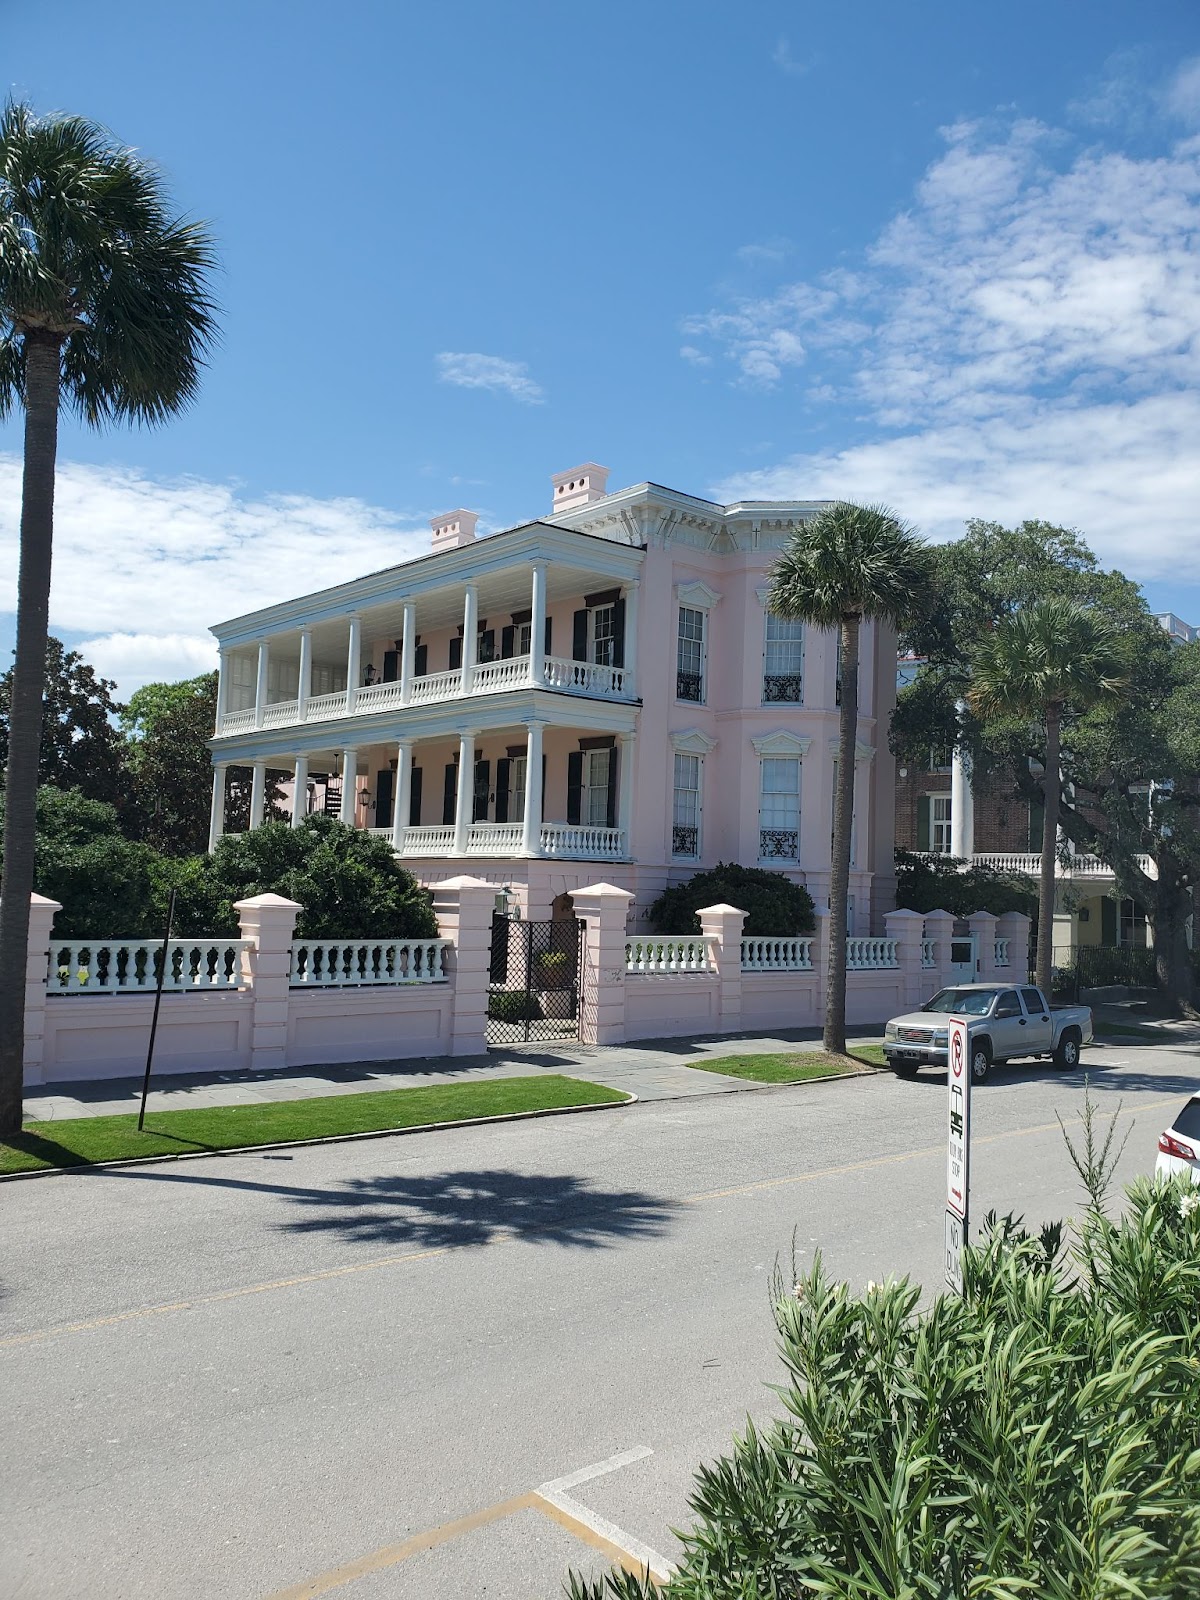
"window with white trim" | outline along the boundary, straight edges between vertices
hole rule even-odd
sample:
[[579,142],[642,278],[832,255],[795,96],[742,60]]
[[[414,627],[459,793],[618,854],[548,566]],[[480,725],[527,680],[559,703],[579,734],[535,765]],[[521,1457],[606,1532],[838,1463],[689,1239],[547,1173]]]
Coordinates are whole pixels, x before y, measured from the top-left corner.
[[614,660],[616,625],[614,605],[610,603],[590,608],[588,612],[589,650],[589,660],[598,665],[612,667]]
[[509,784],[507,817],[510,823],[520,823],[524,821],[526,786],[527,756],[510,757],[508,775]]
[[804,622],[781,618],[768,611],[766,615],[762,703],[801,703],[803,696]]
[[672,821],[672,856],[694,858],[699,857],[701,798],[701,759],[698,755],[676,752],[674,756],[673,812]]
[[705,611],[681,605],[678,612],[677,663],[677,699],[703,704],[705,697],[704,673],[705,653]]
[[763,757],[760,762],[760,860],[798,860],[800,817],[800,785],[801,763],[799,757]]
[[606,827],[608,822],[609,776],[612,751],[606,748],[583,752],[582,768],[581,821],[584,825]]
[[948,794],[930,796],[930,848],[932,853],[952,854],[952,796]]

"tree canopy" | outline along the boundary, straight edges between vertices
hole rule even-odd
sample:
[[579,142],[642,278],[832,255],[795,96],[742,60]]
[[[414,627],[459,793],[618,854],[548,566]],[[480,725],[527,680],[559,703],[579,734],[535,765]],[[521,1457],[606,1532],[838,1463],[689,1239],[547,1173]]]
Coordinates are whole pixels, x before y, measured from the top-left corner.
[[[46,645],[44,706],[38,774],[39,783],[77,791],[89,798],[117,804],[127,793],[121,774],[123,747],[115,720],[124,708],[112,697],[117,684],[98,675],[78,651],[68,649],[52,635]],[[0,769],[7,769],[9,750],[9,725],[13,680],[11,668],[0,679]]]

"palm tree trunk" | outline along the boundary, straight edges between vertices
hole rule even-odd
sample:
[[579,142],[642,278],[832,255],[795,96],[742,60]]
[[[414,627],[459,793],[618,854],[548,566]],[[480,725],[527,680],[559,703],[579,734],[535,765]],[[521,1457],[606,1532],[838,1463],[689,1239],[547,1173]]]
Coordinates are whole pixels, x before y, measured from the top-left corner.
[[11,696],[3,842],[3,874],[0,883],[0,1137],[19,1131],[21,1123],[24,1044],[24,1009],[28,948],[30,897],[34,887],[36,816],[51,568],[61,336],[39,331],[25,334],[25,428],[16,647]]
[[860,619],[857,615],[844,617],[841,626],[842,661],[838,772],[834,804],[834,825],[831,870],[829,940],[827,963],[825,1019],[823,1041],[825,1050],[843,1055],[846,1050],[846,1003],[847,919],[857,735]]
[[1055,904],[1055,875],[1058,829],[1061,800],[1061,707],[1052,704],[1046,710],[1046,757],[1043,782],[1044,796],[1043,835],[1041,852],[1036,979],[1037,985],[1048,999],[1050,994],[1053,953],[1053,924]]

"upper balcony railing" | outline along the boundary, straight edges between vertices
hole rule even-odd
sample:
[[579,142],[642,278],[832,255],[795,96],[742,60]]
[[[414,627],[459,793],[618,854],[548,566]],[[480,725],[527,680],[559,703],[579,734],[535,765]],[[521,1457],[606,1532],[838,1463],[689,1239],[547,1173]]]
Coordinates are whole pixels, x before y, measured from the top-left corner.
[[[540,677],[535,680],[529,655],[480,662],[471,671],[469,688],[465,689],[462,669],[412,678],[408,706],[416,707],[532,687],[541,687],[591,698],[628,701],[634,698],[631,676],[624,668],[549,656],[542,659]],[[357,688],[352,695],[346,690],[310,698],[302,709],[297,699],[268,703],[264,709],[263,729],[394,711],[404,707],[402,684],[396,680]],[[256,714],[253,708],[225,712],[220,721],[219,734],[225,736],[256,731]]]
[[[1040,872],[1040,855],[1034,853],[976,852],[971,859],[974,865],[1037,878]],[[1114,875],[1111,866],[1092,855],[1069,853],[1055,857],[1055,879],[1099,878]],[[1157,865],[1149,855],[1137,856],[1138,867],[1151,878],[1157,878]],[[922,852],[926,859],[937,859],[937,853]]]

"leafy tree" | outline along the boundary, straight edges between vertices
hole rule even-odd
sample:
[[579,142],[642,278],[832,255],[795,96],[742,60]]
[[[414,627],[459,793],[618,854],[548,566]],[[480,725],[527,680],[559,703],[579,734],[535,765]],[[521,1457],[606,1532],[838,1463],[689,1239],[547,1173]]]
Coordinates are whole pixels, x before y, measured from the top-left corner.
[[42,786],[37,794],[37,843],[35,891],[63,905],[55,919],[54,935],[63,938],[106,937],[150,937],[163,930],[166,898],[166,865],[152,848],[124,837],[119,816],[111,805],[87,798],[77,791]]
[[[118,804],[125,792],[121,777],[121,741],[113,720],[123,709],[111,696],[116,684],[99,676],[77,651],[67,650],[59,640],[51,636],[46,640],[44,697],[38,775],[39,783],[76,790],[92,799]],[[0,677],[0,767],[7,767],[9,752],[9,727],[13,685],[13,670]]]
[[1123,674],[1116,633],[1105,619],[1069,599],[1053,596],[1035,602],[1003,618],[979,644],[973,658],[969,702],[981,714],[1038,722],[1043,755],[1043,832],[1040,867],[1036,980],[1044,992],[1049,992],[1051,981],[1056,858],[1062,787],[1061,749],[1064,718],[1085,712],[1122,686]]
[[29,898],[35,879],[35,830],[50,585],[58,415],[64,399],[91,426],[118,420],[158,423],[183,409],[196,392],[204,356],[215,332],[214,309],[207,286],[214,250],[203,226],[172,217],[160,177],[152,166],[92,122],[67,114],[39,118],[25,105],[9,103],[0,117],[0,415],[23,407],[25,423],[16,652],[10,699],[3,880],[0,890],[0,1135],[20,1129]]
[[771,573],[769,608],[778,616],[838,631],[841,649],[841,690],[838,779],[835,797],[830,899],[830,943],[828,956],[824,1045],[829,1052],[846,1053],[846,938],[859,694],[858,687],[860,630],[863,620],[901,626],[915,615],[927,596],[930,569],[927,549],[906,525],[884,507],[864,507],[842,502],[825,507],[793,534]]
[[247,833],[224,835],[211,856],[185,863],[178,871],[180,933],[237,935],[238,921],[234,906],[238,900],[270,891],[297,901],[304,909],[297,921],[297,935],[302,938],[415,939],[436,937],[438,931],[429,893],[398,863],[388,841],[324,816],[309,816],[298,829],[281,822],[268,823]]
[[806,888],[791,881],[780,872],[719,862],[715,868],[697,873],[686,882],[666,888],[649,909],[649,918],[655,933],[691,935],[701,932],[697,911],[716,904],[728,904],[748,913],[743,932],[749,937],[769,937],[812,933],[815,923],[813,902]]
[[1032,879],[1021,873],[1006,873],[991,867],[946,856],[929,857],[898,849],[895,853],[898,907],[923,912],[944,909],[959,917],[967,917],[977,911],[986,910],[998,915],[1011,910],[1031,915],[1037,908],[1037,887]]

